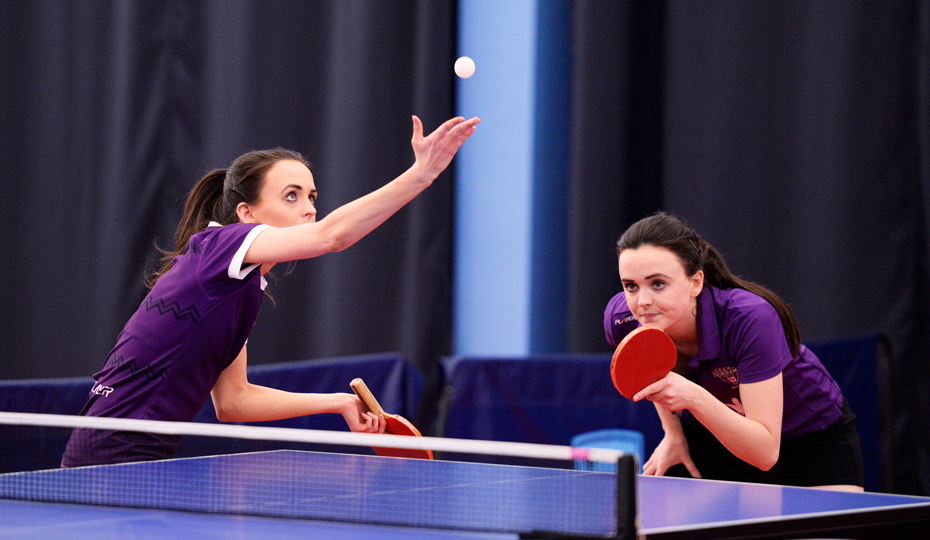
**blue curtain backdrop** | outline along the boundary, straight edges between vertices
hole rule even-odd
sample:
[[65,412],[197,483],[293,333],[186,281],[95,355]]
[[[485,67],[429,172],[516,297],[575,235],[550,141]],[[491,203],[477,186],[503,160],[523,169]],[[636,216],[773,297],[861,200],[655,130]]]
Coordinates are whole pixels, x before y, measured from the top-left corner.
[[[930,408],[930,172],[930,8],[926,2],[578,1],[572,4],[569,90],[571,113],[566,305],[566,352],[606,351],[600,319],[606,300],[619,290],[612,244],[628,224],[660,208],[682,215],[723,252],[736,273],[772,288],[794,306],[807,341],[881,331],[890,339],[895,492],[930,494],[930,429],[922,412]],[[92,375],[144,294],[142,279],[161,246],[169,245],[186,193],[202,173],[256,147],[284,146],[304,152],[315,165],[322,214],[383,184],[410,166],[410,114],[418,114],[431,129],[454,112],[455,2],[225,1],[93,2],[13,0],[0,3],[0,158],[4,195],[0,201],[2,300],[0,379]],[[453,185],[448,173],[415,202],[349,251],[298,264],[272,286],[278,305],[266,304],[251,339],[250,363],[262,363],[397,350],[413,360],[428,377],[421,420],[427,420],[438,396],[438,360],[450,352]]]

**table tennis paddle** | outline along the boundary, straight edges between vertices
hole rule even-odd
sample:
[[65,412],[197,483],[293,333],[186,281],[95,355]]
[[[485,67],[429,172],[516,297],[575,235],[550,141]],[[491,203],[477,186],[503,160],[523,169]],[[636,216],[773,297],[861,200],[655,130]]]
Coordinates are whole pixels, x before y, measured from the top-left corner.
[[611,364],[611,375],[614,385],[622,395],[632,400],[633,396],[647,386],[665,377],[675,366],[678,353],[673,342],[666,332],[654,327],[641,326],[628,334],[620,343],[614,352]]
[[[360,377],[351,381],[350,386],[357,396],[363,401],[370,411],[378,415],[383,415],[386,422],[385,432],[396,435],[404,435],[420,437],[422,436],[415,426],[400,415],[386,413]],[[396,448],[387,448],[373,447],[374,452],[380,456],[425,459],[434,459],[431,450]]]

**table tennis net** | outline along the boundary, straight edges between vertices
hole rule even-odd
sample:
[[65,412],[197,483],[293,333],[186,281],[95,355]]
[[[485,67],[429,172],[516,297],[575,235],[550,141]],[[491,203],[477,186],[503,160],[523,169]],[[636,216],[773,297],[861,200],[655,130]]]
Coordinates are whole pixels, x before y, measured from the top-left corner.
[[[181,423],[0,412],[0,498],[50,502],[347,522],[367,524],[515,533],[527,536],[542,532],[560,535],[635,538],[635,483],[633,458],[615,450],[425,437],[421,438],[251,426]],[[100,439],[181,441],[174,458],[61,468],[60,459],[70,441],[69,454],[92,455],[92,449],[72,447],[92,440],[98,448]],[[431,448],[436,460],[378,457],[370,448],[374,445],[383,448]],[[619,463],[619,474],[575,469],[577,460]],[[116,454],[108,450],[103,453],[111,462]]]

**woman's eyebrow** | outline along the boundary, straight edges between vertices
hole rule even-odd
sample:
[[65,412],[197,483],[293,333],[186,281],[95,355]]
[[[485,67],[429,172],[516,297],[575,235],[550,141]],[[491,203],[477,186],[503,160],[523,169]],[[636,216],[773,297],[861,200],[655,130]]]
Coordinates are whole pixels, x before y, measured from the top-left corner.
[[[656,273],[645,277],[644,280],[648,280],[653,279],[659,277],[670,279],[670,277],[662,273]],[[621,282],[631,282],[636,281],[631,279],[626,279],[621,276]]]
[[[302,186],[298,184],[290,184],[283,187],[281,193],[283,193],[289,190],[293,189],[299,192],[303,191],[303,186]],[[317,191],[314,189],[310,192],[313,193]]]

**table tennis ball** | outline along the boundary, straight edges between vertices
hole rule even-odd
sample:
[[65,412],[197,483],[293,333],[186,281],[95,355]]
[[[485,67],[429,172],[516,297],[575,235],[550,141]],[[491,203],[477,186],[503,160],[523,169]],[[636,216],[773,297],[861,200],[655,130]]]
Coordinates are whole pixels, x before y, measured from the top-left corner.
[[457,59],[454,65],[454,71],[459,77],[465,79],[471,77],[475,71],[475,63],[470,57],[464,56]]

